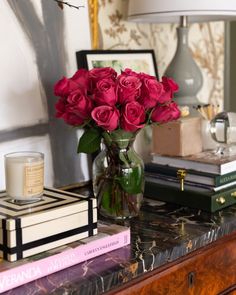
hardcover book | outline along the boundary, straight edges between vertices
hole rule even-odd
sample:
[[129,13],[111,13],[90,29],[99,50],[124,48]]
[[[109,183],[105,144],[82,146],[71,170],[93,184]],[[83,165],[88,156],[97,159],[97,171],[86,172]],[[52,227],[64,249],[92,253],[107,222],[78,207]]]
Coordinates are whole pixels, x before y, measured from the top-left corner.
[[[236,170],[232,172],[222,175],[217,175],[213,173],[205,172],[198,171],[190,169],[188,169],[184,170],[186,171],[185,181],[213,186],[214,187],[216,187],[231,183],[236,181]],[[150,162],[145,164],[145,173],[150,174],[154,175],[154,174],[173,177],[173,178],[177,178],[177,174],[179,169],[182,169],[179,167],[174,167],[167,165],[162,165]]]
[[206,192],[200,191],[198,189],[194,190],[187,190],[181,191],[179,188],[166,185],[151,181],[146,181],[145,184],[145,193],[144,191],[145,196],[158,200],[166,202],[173,203],[181,205],[199,209],[210,212],[214,212],[236,203],[236,186],[233,186],[227,189],[223,190],[219,192],[210,191]]
[[130,244],[130,228],[114,224],[99,222],[98,225],[98,234],[51,250],[14,262],[10,262],[2,260],[0,263],[0,293],[14,288],[40,278],[85,261],[95,257],[117,249]]
[[152,162],[163,165],[167,165],[172,167],[176,167],[204,172],[207,172],[215,174],[222,175],[235,171],[236,171],[236,155],[229,156],[223,155],[218,155],[211,151],[205,151],[200,153],[189,156],[181,157],[174,157],[164,156],[156,154],[153,154],[152,158]]
[[185,177],[182,183],[178,177],[175,177],[163,174],[154,173],[146,172],[145,175],[145,180],[147,181],[154,182],[165,185],[171,187],[179,188],[181,190],[186,190],[202,192],[216,191],[214,192],[220,191],[224,189],[229,188],[236,185],[236,181],[234,181],[218,186],[211,185],[202,183],[194,182],[188,180],[187,181]]

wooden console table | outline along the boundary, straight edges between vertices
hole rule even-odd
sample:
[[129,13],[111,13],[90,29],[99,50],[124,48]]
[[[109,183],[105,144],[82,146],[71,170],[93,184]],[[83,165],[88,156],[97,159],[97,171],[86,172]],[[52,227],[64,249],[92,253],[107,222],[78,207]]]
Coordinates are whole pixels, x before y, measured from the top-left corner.
[[31,294],[67,294],[90,295],[103,294],[110,295],[114,294],[122,295],[197,295],[236,294],[236,205],[212,214],[175,205],[146,199],[139,217],[124,223],[131,226],[132,234],[132,244],[122,248],[64,270],[15,289],[4,294],[26,295]]
[[197,295],[204,294],[208,295],[219,294],[236,294],[236,234],[234,233],[223,238],[174,261],[132,280],[120,287],[106,293],[106,295],[135,295],[160,294],[164,295],[169,294],[185,294]]

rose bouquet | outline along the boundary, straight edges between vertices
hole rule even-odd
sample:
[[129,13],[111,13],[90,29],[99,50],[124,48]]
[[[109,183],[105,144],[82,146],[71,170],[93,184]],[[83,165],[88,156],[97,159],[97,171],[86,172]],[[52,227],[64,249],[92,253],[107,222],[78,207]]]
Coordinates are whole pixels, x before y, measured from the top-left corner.
[[79,141],[78,152],[92,153],[99,149],[102,138],[107,148],[96,158],[93,169],[94,191],[98,198],[100,209],[106,211],[107,215],[114,217],[126,217],[136,215],[140,207],[144,184],[143,169],[142,161],[132,149],[132,144],[138,131],[148,125],[155,123],[163,123],[180,118],[180,112],[176,103],[172,101],[174,93],[178,90],[178,86],[172,78],[163,77],[161,82],[154,77],[143,73],[137,73],[128,68],[119,74],[112,68],[95,68],[91,70],[80,69],[70,78],[64,77],[55,84],[54,91],[55,95],[61,97],[56,104],[56,116],[63,119],[68,124],[77,127],[84,128],[84,132]]

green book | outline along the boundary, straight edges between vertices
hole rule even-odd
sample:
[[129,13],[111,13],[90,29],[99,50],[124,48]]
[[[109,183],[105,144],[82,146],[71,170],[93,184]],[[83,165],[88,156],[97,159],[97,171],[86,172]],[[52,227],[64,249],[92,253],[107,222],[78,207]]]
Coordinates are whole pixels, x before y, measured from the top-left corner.
[[[186,175],[185,177],[185,181],[190,182],[202,184],[211,186],[216,187],[222,186],[230,183],[236,181],[236,168],[235,166],[235,171],[222,175],[218,175],[213,173],[205,172],[198,171],[190,169],[185,169]],[[179,169],[183,169],[180,167],[176,167],[169,165],[163,165],[150,162],[145,164],[145,172],[148,174],[164,176],[176,178],[177,180],[177,173]]]
[[158,200],[166,202],[173,203],[181,205],[199,209],[210,212],[214,212],[236,203],[236,185],[224,190],[217,192],[212,191],[208,190],[209,191],[193,190],[186,190],[182,191],[177,187],[171,187],[167,185],[160,184],[156,182],[150,181],[145,181],[145,188],[144,195],[147,197]]

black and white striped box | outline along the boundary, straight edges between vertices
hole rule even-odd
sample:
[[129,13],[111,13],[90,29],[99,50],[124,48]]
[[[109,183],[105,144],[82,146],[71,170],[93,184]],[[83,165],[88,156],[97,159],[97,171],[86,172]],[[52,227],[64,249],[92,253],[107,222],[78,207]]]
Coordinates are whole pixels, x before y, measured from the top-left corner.
[[6,194],[6,192],[0,192],[0,256],[9,261],[14,261],[75,241],[97,234],[97,206],[96,199],[76,194],[55,189],[45,188],[42,200],[28,205],[14,203]]

